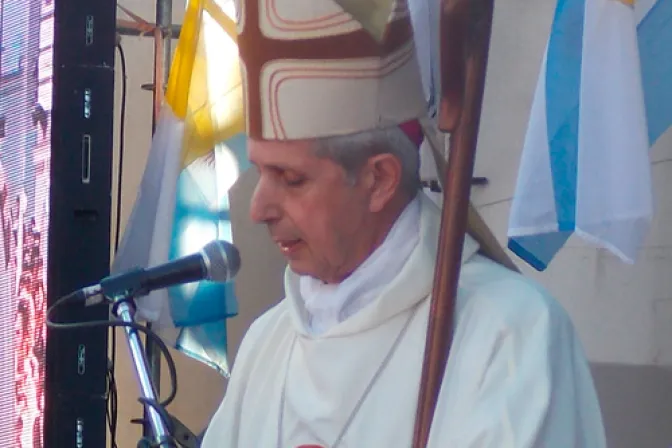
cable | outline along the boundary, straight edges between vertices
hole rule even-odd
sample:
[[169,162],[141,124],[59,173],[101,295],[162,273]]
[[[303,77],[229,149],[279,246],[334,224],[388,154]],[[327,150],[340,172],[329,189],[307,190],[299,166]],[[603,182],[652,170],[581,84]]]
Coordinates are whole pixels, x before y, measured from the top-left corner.
[[[158,402],[141,398],[139,400],[144,406],[151,406],[155,408],[165,422],[167,428],[172,428],[172,422],[163,408],[169,405],[175,398],[177,391],[177,375],[175,363],[165,343],[155,332],[143,325],[133,322],[128,322],[108,320],[81,322],[55,322],[52,317],[56,309],[65,305],[80,301],[76,293],[72,293],[58,299],[53,305],[48,308],[46,316],[46,323],[47,327],[57,330],[69,330],[85,328],[101,327],[129,327],[143,333],[157,345],[160,351],[166,360],[169,372],[170,384],[170,394],[165,400]],[[116,408],[116,393],[110,401],[114,401],[114,405]],[[116,423],[114,423],[114,428],[116,431]]]
[[[125,148],[125,132],[127,89],[126,57],[121,43],[120,36],[117,36],[117,41],[116,48],[119,53],[121,72],[121,88],[122,86],[120,113],[119,156],[117,177],[116,212],[116,221],[114,241],[114,249],[113,254],[117,253],[120,241],[120,235],[122,204],[122,191],[123,167]],[[110,435],[111,448],[118,448],[116,440],[116,433],[118,421],[118,397],[115,377],[116,355],[117,348],[115,327],[110,327],[111,349],[111,358],[108,367],[107,379],[108,381],[108,400],[106,414]]]
[[126,60],[124,51],[120,42],[116,46],[119,52],[122,77],[122,94],[120,110],[120,125],[119,148],[119,158],[117,182],[117,203],[116,226],[114,248],[114,252],[118,251],[120,237],[121,215],[121,207],[123,170],[124,152],[125,126],[126,107],[127,95],[127,83]]
[[60,330],[68,330],[99,327],[130,327],[145,334],[149,338],[158,346],[161,352],[166,359],[170,376],[171,391],[168,398],[160,402],[160,406],[167,406],[173,401],[176,395],[177,387],[177,382],[176,367],[173,359],[166,344],[155,332],[143,325],[133,322],[128,322],[108,320],[80,322],[55,322],[51,319],[55,309],[72,302],[78,301],[77,295],[73,293],[61,298],[47,310],[46,323],[49,328]]
[[111,437],[111,448],[117,448],[116,438],[118,409],[118,400],[116,382],[114,375],[114,367],[111,361],[108,367],[107,377],[108,383],[108,405],[106,415]]

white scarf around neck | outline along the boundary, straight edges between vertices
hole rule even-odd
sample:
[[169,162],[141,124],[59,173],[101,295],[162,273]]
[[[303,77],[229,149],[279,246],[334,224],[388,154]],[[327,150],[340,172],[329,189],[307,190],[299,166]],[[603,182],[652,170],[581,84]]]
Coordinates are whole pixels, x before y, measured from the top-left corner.
[[305,309],[308,315],[309,330],[314,335],[320,335],[352,316],[375,300],[383,289],[390,284],[399,273],[420,240],[420,225],[421,205],[418,195],[408,205],[394,224],[383,243],[347,278],[339,284],[326,284],[319,280],[309,276],[301,276],[299,280],[300,293],[304,300]]

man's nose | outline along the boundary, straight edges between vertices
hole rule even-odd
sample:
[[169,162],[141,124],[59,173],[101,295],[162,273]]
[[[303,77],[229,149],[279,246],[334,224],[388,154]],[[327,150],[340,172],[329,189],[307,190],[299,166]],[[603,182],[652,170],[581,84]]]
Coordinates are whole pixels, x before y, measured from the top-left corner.
[[252,196],[250,208],[250,217],[253,222],[258,223],[268,223],[273,221],[279,219],[280,215],[279,206],[276,194],[276,190],[270,186],[263,176],[258,181]]

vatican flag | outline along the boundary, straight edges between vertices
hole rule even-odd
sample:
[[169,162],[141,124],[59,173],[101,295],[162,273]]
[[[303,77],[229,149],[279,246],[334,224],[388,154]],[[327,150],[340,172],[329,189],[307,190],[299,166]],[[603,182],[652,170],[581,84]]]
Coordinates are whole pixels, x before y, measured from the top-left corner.
[[[164,104],[155,131],[146,168],[135,204],[113,264],[113,273],[119,273],[135,267],[151,267],[197,251],[214,239],[232,240],[228,193],[240,174],[247,169],[244,128],[243,95],[236,38],[234,0],[189,0],[181,33],[170,73]],[[229,373],[226,351],[226,319],[237,314],[233,283],[219,284],[204,281],[153,292],[148,296],[138,300],[138,319],[153,322],[153,327],[168,344],[216,369],[225,376]]]

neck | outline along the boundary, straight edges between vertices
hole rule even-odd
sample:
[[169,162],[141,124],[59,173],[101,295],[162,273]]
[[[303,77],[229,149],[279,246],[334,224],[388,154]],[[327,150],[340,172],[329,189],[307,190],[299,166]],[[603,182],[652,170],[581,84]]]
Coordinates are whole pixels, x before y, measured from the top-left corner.
[[396,213],[396,218],[386,230],[380,241],[372,251],[347,278],[333,284],[328,284],[308,276],[300,277],[300,289],[308,319],[309,326],[313,334],[322,333],[353,315],[377,298],[382,290],[396,277],[408,260],[419,239],[420,229],[420,203],[412,204],[407,200],[406,206]]
[[358,245],[362,250],[361,254],[354,264],[346,271],[333,278],[327,279],[321,279],[324,284],[338,284],[349,278],[386,240],[395,224],[415,197],[410,197],[405,194],[399,194],[388,203],[385,208],[375,215],[375,220],[362,225],[363,228],[367,228],[370,232],[365,244]]
[[[393,199],[384,210],[380,212],[378,222],[380,223],[377,231],[372,241],[373,241],[367,257],[380,247],[388,236],[391,230],[409,204],[413,198],[410,198],[406,195],[399,194]],[[364,262],[365,260],[360,261]]]

